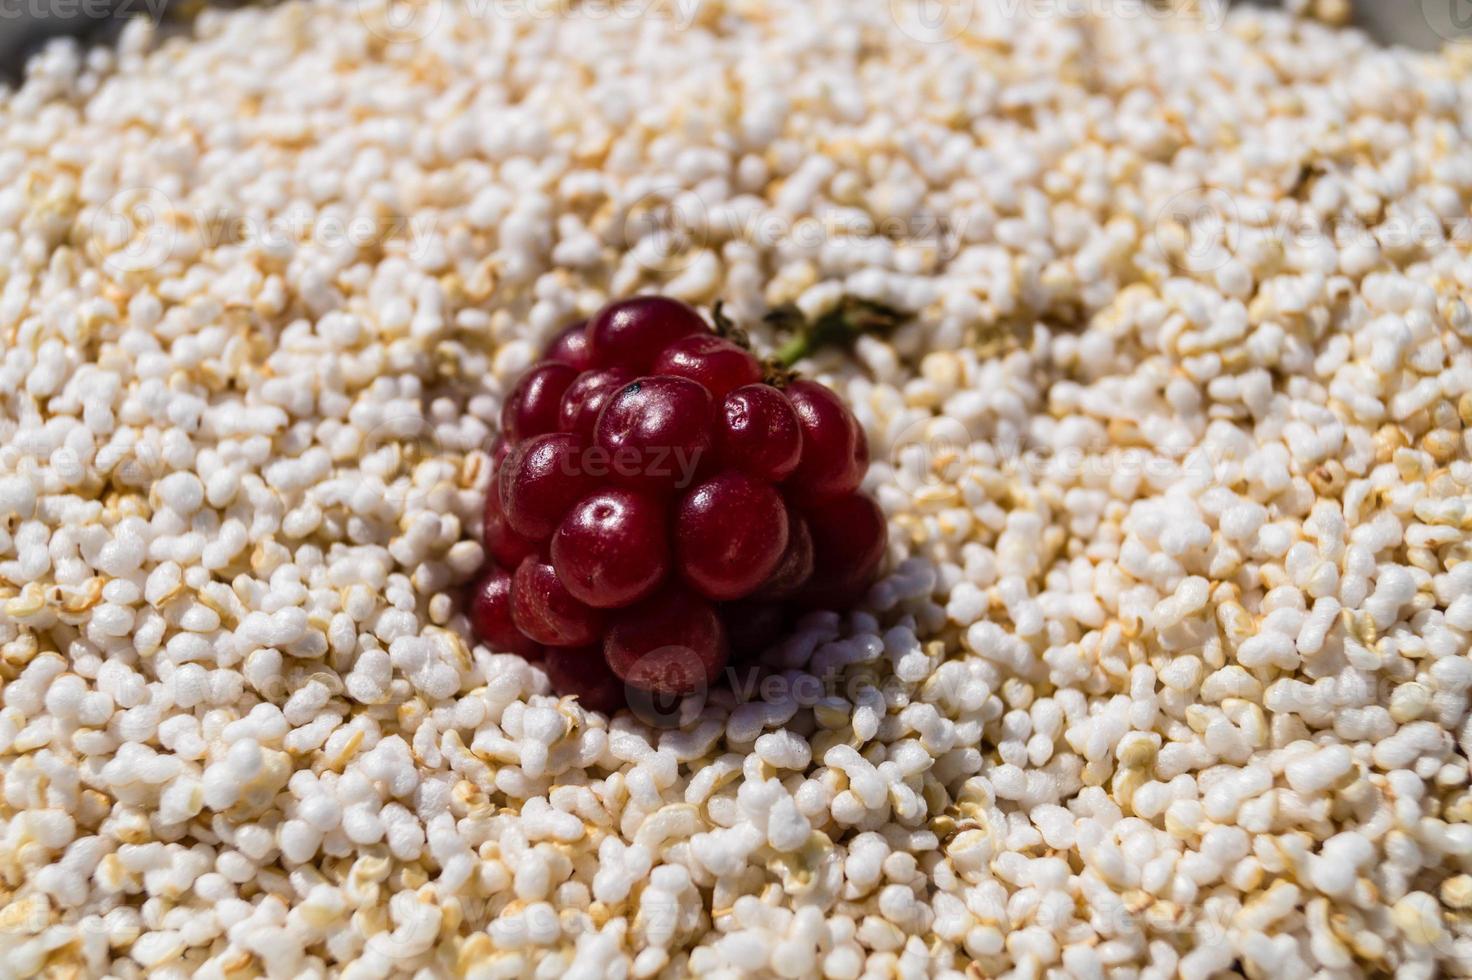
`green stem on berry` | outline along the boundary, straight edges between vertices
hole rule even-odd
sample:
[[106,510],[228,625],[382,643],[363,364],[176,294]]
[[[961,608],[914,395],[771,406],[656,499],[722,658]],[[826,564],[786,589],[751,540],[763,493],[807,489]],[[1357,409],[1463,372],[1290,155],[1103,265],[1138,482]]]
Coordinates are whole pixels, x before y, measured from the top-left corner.
[[[810,321],[795,304],[787,303],[772,309],[762,319],[776,332],[790,335],[773,356],[764,359],[766,383],[784,388],[796,375],[792,368],[797,362],[825,347],[849,348],[863,335],[886,336],[907,318],[904,314],[876,302],[845,296],[832,309]],[[725,314],[722,302],[717,300],[712,315],[717,335],[749,351],[751,347],[748,335]]]
[[906,319],[900,312],[874,302],[853,297],[844,297],[837,305],[814,320],[808,320],[792,303],[776,308],[767,315],[766,321],[779,329],[784,327],[794,330],[795,334],[779,348],[774,358],[781,367],[790,368],[799,361],[824,347],[850,348],[862,335],[886,336]]
[[811,353],[815,346],[811,334],[804,333],[792,337],[778,349],[774,356],[777,363],[789,368]]

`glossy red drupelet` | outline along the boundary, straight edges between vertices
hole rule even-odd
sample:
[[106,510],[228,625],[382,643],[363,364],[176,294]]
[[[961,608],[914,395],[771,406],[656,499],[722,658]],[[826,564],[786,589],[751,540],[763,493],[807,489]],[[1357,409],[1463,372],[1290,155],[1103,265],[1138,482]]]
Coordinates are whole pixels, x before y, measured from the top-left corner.
[[544,666],[553,687],[560,695],[577,697],[584,707],[611,714],[625,705],[625,685],[606,664],[601,645],[585,647],[556,647],[548,649]]
[[612,711],[625,704],[626,688],[678,697],[716,683],[732,654],[751,656],[779,637],[793,611],[843,605],[860,600],[878,574],[886,549],[886,523],[875,501],[858,490],[870,459],[862,427],[836,393],[811,380],[794,380],[783,388],[763,381],[764,367],[748,350],[716,335],[693,309],[669,297],[643,296],[610,304],[585,323],[563,330],[511,391],[503,408],[483,531],[489,563],[470,593],[469,616],[478,637],[494,649],[540,658],[555,689],[595,710]]

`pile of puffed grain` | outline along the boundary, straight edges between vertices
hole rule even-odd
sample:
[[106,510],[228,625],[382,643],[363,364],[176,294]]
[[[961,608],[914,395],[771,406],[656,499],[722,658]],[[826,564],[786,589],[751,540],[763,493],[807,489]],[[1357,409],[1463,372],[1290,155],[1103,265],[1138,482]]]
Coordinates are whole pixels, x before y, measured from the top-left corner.
[[[366,977],[866,976],[1421,978],[1472,972],[1472,797],[1468,767],[1472,616],[1472,259],[1472,57],[1379,50],[1355,33],[1205,2],[1169,18],[1147,4],[953,3],[944,18],[900,0],[559,4],[361,1],[204,14],[193,36],[160,42],[135,22],[115,50],[47,49],[0,113],[0,975]],[[499,396],[554,330],[613,296],[650,288],[729,308],[745,324],[787,300],[814,314],[850,294],[915,314],[898,334],[806,365],[848,394],[876,449],[869,485],[891,518],[893,570],[851,615],[814,615],[767,658],[774,675],[743,703],[719,691],[671,728],[553,700],[535,667],[469,644],[456,593],[481,560],[477,526]]]

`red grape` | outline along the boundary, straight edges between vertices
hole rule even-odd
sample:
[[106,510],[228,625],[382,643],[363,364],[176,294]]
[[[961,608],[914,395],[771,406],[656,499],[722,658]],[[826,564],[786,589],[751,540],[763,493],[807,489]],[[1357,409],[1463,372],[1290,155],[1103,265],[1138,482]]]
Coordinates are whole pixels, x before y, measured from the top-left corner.
[[652,497],[625,489],[612,487],[587,498],[571,510],[553,537],[551,548],[552,563],[569,592],[584,603],[601,609],[627,606],[651,594],[665,578],[671,565],[664,507]]
[[625,705],[625,685],[611,670],[604,659],[601,646],[574,648],[555,647],[548,650],[544,668],[555,691],[561,696],[575,696],[584,709],[611,714]]
[[777,389],[761,383],[738,388],[727,395],[718,412],[715,424],[715,438],[719,456],[726,464],[773,483],[783,481],[797,469],[803,450],[802,432],[794,405]]
[[665,348],[654,361],[652,373],[658,375],[670,375],[687,378],[703,385],[717,402],[724,398],[732,389],[762,381],[762,366],[749,352],[726,340],[709,334],[698,334],[679,339]]
[[576,433],[591,443],[596,422],[603,407],[616,392],[634,379],[632,372],[617,368],[589,370],[578,376],[564,394],[560,408],[559,426],[562,431]]
[[680,301],[661,296],[645,295],[609,304],[597,313],[589,323],[588,332],[593,363],[600,367],[622,367],[637,372],[645,372],[663,349],[672,342],[688,335],[709,332],[708,326],[695,310]]
[[794,595],[811,579],[815,565],[815,549],[806,519],[789,506],[787,510],[788,526],[788,537],[787,546],[774,570],[753,595],[768,599],[785,599]]
[[511,583],[511,614],[516,627],[531,640],[550,646],[583,646],[597,642],[603,623],[602,613],[584,604],[571,595],[559,579],[553,566],[534,556],[525,559],[516,571]]
[[499,435],[494,441],[490,453],[492,472],[492,482],[493,486],[501,465],[512,449],[511,443],[503,435]]
[[801,598],[810,605],[837,608],[849,605],[863,597],[876,575],[885,555],[887,544],[887,526],[883,513],[873,499],[863,494],[855,493],[826,502],[804,514],[813,538],[815,554],[815,571]]
[[524,558],[538,550],[538,543],[523,536],[511,529],[501,508],[499,494],[494,487],[486,496],[483,523],[483,543],[487,552],[494,561],[504,569],[515,569]]
[[686,580],[703,595],[718,600],[734,599],[750,594],[772,575],[788,546],[788,517],[783,499],[771,485],[730,469],[696,485],[679,501],[675,513],[675,546],[678,568]]
[[579,321],[562,330],[548,345],[543,355],[544,360],[566,364],[580,372],[588,370],[592,366],[591,348],[588,337],[587,321]]
[[473,631],[479,640],[496,651],[514,653],[530,659],[540,652],[538,645],[516,628],[511,615],[511,577],[502,569],[490,567],[484,569],[471,587],[468,605],[468,613]]
[[615,393],[605,406],[595,428],[595,443],[606,454],[612,480],[625,485],[654,490],[688,486],[710,449],[711,397],[704,387],[687,379],[668,376],[640,377]]
[[514,444],[533,436],[556,431],[559,424],[560,409],[564,393],[577,376],[577,370],[565,364],[551,362],[534,366],[521,378],[502,407],[500,423],[503,436]]
[[614,673],[629,684],[640,689],[666,695],[681,695],[703,690],[718,677],[728,658],[727,635],[712,605],[688,590],[674,586],[616,615],[605,641],[605,656]]
[[721,620],[726,629],[733,658],[748,660],[762,653],[780,639],[787,628],[789,616],[787,610],[779,604],[748,600],[723,604],[720,613]]
[[595,488],[593,478],[586,469],[585,444],[573,434],[553,433],[535,437],[517,446],[502,467],[499,480],[501,507],[509,526],[518,533],[535,541],[544,541],[552,535],[568,510]]
[[791,383],[785,392],[795,408],[802,429],[803,445],[801,461],[788,483],[800,500],[810,502],[849,494],[859,487],[869,464],[867,440],[857,420],[832,389],[812,381],[800,380]]

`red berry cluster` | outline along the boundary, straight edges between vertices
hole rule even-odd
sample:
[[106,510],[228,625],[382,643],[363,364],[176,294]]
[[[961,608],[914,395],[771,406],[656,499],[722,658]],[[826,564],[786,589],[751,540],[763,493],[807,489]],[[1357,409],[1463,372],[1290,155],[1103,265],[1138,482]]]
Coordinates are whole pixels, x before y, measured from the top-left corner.
[[794,608],[843,606],[864,594],[877,573],[885,548],[885,522],[874,500],[857,491],[870,459],[865,436],[855,417],[831,389],[811,381],[795,379],[782,388],[764,382],[764,367],[744,347],[716,335],[695,310],[671,298],[645,296],[614,303],[561,333],[518,383],[504,405],[483,529],[489,565],[475,586],[470,613],[475,632],[489,646],[544,660],[554,687],[606,712],[622,705],[625,686],[662,695],[685,695],[713,682],[733,650],[758,648],[776,637]]

